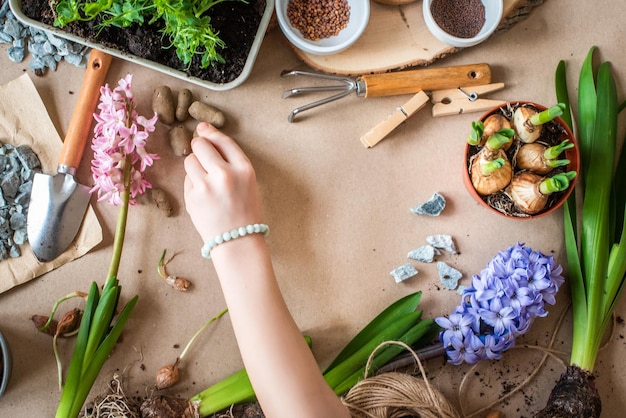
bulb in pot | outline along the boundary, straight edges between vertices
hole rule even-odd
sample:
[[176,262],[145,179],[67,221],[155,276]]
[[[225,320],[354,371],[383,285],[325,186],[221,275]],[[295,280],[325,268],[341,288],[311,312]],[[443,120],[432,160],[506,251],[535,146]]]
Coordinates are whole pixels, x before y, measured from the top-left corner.
[[470,177],[475,190],[481,195],[486,196],[497,192],[505,188],[511,180],[513,173],[512,167],[508,158],[503,149],[506,145],[510,143],[515,131],[511,129],[502,129],[490,136],[481,150],[472,161],[470,167]]
[[[481,139],[485,142],[494,135],[498,134],[502,134],[504,132],[509,132],[512,127],[510,121],[504,116],[500,114],[492,114],[485,119],[484,124],[483,138]],[[507,141],[502,147],[505,151],[509,149],[513,141]],[[509,138],[513,137],[512,130]]]
[[480,155],[472,161],[470,176],[473,185],[478,194],[485,196],[495,193],[505,188],[510,182],[512,178],[512,167],[504,152],[500,151],[500,157],[490,160],[481,157]]
[[513,115],[513,123],[516,134],[520,141],[526,143],[531,143],[536,141],[541,135],[543,125],[548,122],[561,115],[566,108],[564,104],[560,103],[541,112],[537,112],[537,110],[531,107],[525,106],[521,106],[516,109]]
[[552,147],[547,146],[537,142],[522,145],[516,156],[517,168],[524,170],[529,170],[535,173],[544,175],[547,174],[557,167],[565,166],[571,162],[567,159],[557,159],[563,151],[574,147],[575,146],[566,139],[561,143]]
[[525,171],[515,175],[506,190],[516,207],[525,213],[530,214],[536,214],[540,212],[545,208],[550,194],[567,190],[571,181],[576,177],[576,172],[572,171],[564,173],[560,173],[546,178],[531,172]]

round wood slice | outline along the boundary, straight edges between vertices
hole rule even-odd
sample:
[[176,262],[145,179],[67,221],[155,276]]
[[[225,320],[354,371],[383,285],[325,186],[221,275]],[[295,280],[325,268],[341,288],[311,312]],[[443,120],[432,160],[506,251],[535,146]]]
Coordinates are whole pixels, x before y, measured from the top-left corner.
[[[294,47],[294,51],[302,61],[312,68],[319,71],[334,74],[354,76],[371,73],[379,73],[413,66],[428,65],[440,58],[460,50],[436,39],[428,30],[422,17],[422,2],[414,2],[399,6],[391,6],[379,2],[406,2],[406,0],[378,0],[371,3],[371,13],[368,25],[360,39],[350,48],[340,53],[332,55],[315,55],[306,53]],[[526,18],[532,8],[543,3],[544,0],[504,0],[504,16],[498,30],[503,30]]]

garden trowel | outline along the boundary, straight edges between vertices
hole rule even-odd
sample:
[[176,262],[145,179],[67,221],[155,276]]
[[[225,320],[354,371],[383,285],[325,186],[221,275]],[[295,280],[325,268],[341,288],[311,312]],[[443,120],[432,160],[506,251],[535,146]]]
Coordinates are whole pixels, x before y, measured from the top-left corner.
[[69,247],[78,233],[89,204],[90,196],[89,187],[77,183],[74,176],[83,154],[101,87],[104,82],[112,57],[100,51],[92,49],[81,89],[62,148],[56,175],[37,173],[34,178],[27,220],[27,233],[32,250],[39,261],[46,262],[55,259]]

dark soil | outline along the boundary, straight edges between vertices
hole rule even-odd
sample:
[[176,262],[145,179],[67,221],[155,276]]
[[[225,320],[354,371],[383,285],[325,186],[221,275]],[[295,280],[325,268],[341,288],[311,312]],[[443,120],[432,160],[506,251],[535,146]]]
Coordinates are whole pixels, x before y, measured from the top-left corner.
[[600,417],[601,411],[601,400],[594,382],[594,377],[590,373],[575,366],[570,366],[561,376],[559,380],[551,392],[546,407],[534,416],[534,418],[569,418],[573,417],[590,418],[596,418]]
[[[72,22],[62,30],[96,43],[158,63],[206,81],[221,84],[231,82],[241,74],[256,34],[266,4],[265,0],[248,0],[248,2],[228,1],[220,3],[210,9],[212,28],[226,44],[226,48],[218,51],[225,60],[225,64],[215,63],[204,69],[200,68],[200,56],[195,56],[189,68],[177,58],[174,48],[168,48],[167,39],[162,37],[159,26],[145,24],[141,27],[136,25],[122,29],[113,27],[105,28],[96,36],[97,31],[93,29],[99,22],[98,17],[90,22]],[[22,12],[32,19],[53,26],[54,17],[46,0],[22,0]]]

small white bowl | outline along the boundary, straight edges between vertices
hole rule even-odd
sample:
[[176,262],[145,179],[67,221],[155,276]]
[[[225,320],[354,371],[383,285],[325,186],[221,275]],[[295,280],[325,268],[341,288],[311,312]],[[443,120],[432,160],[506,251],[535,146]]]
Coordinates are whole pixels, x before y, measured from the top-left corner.
[[361,35],[365,29],[368,23],[370,14],[370,7],[369,0],[347,0],[350,7],[350,15],[347,27],[341,30],[338,35],[314,41],[305,38],[300,31],[292,26],[287,15],[287,6],[290,0],[276,0],[275,4],[277,17],[280,28],[287,39],[296,47],[304,52],[316,55],[326,55],[338,53],[350,47]]
[[452,46],[462,48],[476,45],[487,39],[497,28],[502,18],[503,12],[503,0],[482,0],[485,10],[485,23],[477,35],[471,38],[462,38],[453,36],[441,28],[435,21],[431,11],[431,4],[433,0],[423,0],[423,14],[426,25],[432,34],[440,41]]

